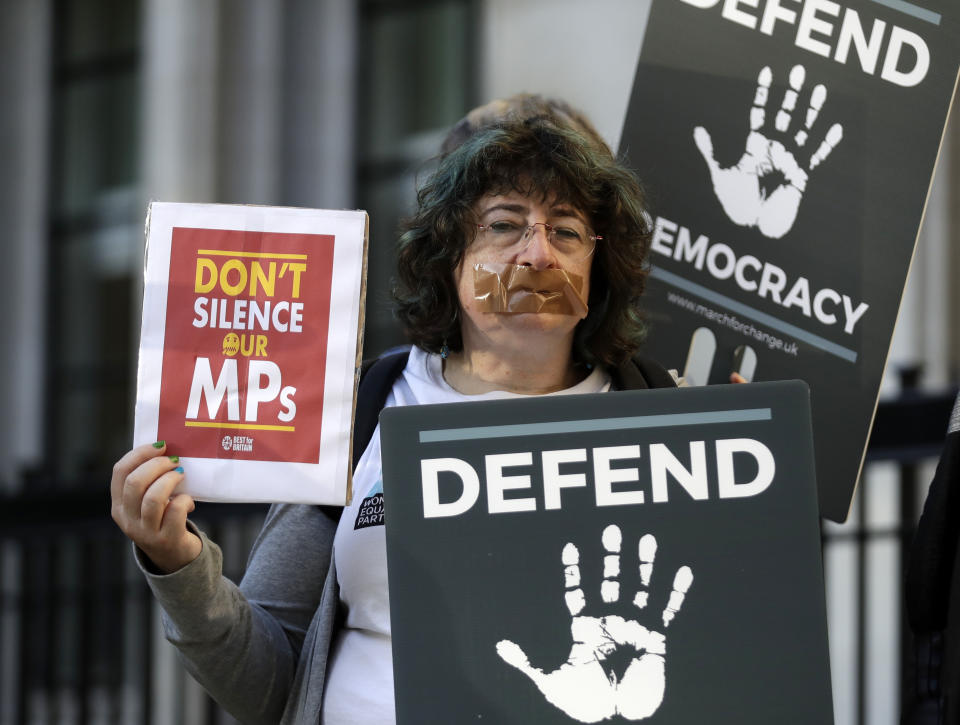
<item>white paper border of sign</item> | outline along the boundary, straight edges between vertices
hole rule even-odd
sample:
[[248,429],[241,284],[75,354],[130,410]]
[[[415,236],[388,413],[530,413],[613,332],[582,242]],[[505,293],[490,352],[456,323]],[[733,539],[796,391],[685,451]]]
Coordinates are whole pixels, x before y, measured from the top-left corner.
[[[350,441],[353,410],[353,388],[358,355],[360,314],[368,215],[362,211],[338,211],[260,206],[151,202],[148,213],[143,308],[135,415],[134,446],[157,440],[168,277],[173,226],[198,228],[312,234],[333,234],[336,238],[332,283],[320,449],[320,461],[327,455],[336,455],[335,462],[326,457],[322,470],[318,464],[284,463],[285,476],[276,476],[277,462],[181,457],[187,476],[179,490],[202,500],[237,502],[282,502],[341,505],[346,501],[350,476]],[[348,333],[332,335],[334,321],[348,321],[336,326]]]

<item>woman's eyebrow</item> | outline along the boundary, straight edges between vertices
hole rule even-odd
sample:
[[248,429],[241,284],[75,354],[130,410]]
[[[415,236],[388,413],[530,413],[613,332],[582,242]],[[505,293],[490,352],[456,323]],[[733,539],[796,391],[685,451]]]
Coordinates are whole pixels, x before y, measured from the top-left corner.
[[[503,211],[525,215],[529,212],[529,207],[523,204],[514,202],[501,202],[492,205],[481,212],[481,216],[485,216],[492,212],[499,211]],[[581,221],[586,221],[585,217],[574,207],[568,204],[558,204],[550,208],[550,216],[555,217],[568,217],[575,218]]]
[[505,211],[520,214],[526,214],[529,210],[527,206],[518,203],[502,202],[493,205],[483,210],[480,216],[485,216],[490,213],[496,211]]
[[585,222],[586,220],[583,214],[578,211],[575,207],[565,204],[561,204],[551,207],[550,212],[552,216],[570,217],[578,219]]

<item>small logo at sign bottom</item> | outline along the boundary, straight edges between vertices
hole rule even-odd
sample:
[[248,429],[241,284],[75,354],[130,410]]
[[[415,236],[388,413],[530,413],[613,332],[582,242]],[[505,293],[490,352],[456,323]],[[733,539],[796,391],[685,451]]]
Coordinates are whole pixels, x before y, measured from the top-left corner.
[[225,451],[233,450],[239,452],[252,452],[253,448],[254,438],[242,435],[226,436],[222,439],[221,445]]

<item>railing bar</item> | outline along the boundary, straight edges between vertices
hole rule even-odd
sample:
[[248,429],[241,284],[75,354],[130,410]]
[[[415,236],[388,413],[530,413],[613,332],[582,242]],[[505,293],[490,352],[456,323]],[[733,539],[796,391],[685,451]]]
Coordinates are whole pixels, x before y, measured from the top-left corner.
[[[6,628],[8,610],[12,612],[16,610],[16,604],[9,605],[7,594],[7,586],[6,547],[9,543],[4,539],[0,538],[0,698],[6,694],[5,689],[10,674],[6,670],[7,658],[2,654],[11,651],[7,649],[15,644],[6,642]],[[2,709],[0,709],[0,718],[2,718]]]
[[18,624],[17,619],[20,615],[20,597],[15,582],[18,572],[23,568],[18,565],[20,551],[13,541],[6,539],[0,539],[0,718],[12,725],[18,718],[19,692],[18,683],[20,678],[17,671],[16,660],[18,654],[19,637],[17,633],[22,629]]
[[20,725],[27,725],[27,683],[29,679],[28,646],[28,633],[30,625],[30,613],[33,609],[30,605],[30,598],[28,586],[28,578],[31,568],[32,550],[25,546],[22,550],[22,564],[20,572],[21,612],[21,625],[19,630],[18,647],[19,668],[20,676],[18,686],[17,720]]
[[109,702],[108,722],[120,722],[123,714],[124,694],[124,644],[126,633],[126,572],[124,564],[129,551],[125,538],[111,537],[108,543],[110,562],[109,594],[111,601],[115,602],[113,619],[108,618],[105,623],[107,630],[112,626],[119,626],[123,636],[117,638],[111,655],[107,663],[106,680]]
[[66,699],[60,696],[66,691],[67,675],[66,659],[70,644],[60,639],[69,636],[70,628],[67,619],[69,615],[70,597],[68,584],[62,576],[65,570],[64,561],[68,559],[64,554],[64,548],[68,539],[64,536],[55,538],[50,548],[50,561],[49,574],[45,581],[45,588],[49,593],[46,612],[48,625],[46,629],[46,687],[48,696],[55,705],[48,709],[49,717],[48,722],[52,725],[61,719],[61,707]]
[[138,597],[143,618],[141,631],[143,659],[143,676],[141,684],[143,721],[145,725],[152,725],[152,703],[153,663],[154,653],[151,602],[147,596],[147,592],[141,589]]
[[857,537],[857,628],[856,659],[857,675],[856,679],[857,695],[856,716],[858,725],[865,725],[866,719],[866,698],[867,692],[866,673],[866,590],[867,586],[866,577],[867,558],[866,554],[867,538],[862,535],[865,531],[868,490],[868,486],[861,486],[859,492],[860,499],[857,506],[856,526],[857,530],[861,535]]
[[[41,679],[40,684],[49,704],[55,701],[56,683],[56,672],[54,656],[54,634],[57,630],[57,602],[59,594],[56,587],[57,557],[55,540],[44,547],[45,557],[43,575],[39,582],[38,596],[41,602],[40,609],[44,626],[38,633],[42,639],[42,646],[37,648],[42,658],[37,669]],[[56,721],[54,707],[46,707],[46,724],[53,725]]]
[[94,623],[91,591],[94,587],[94,579],[98,576],[94,562],[93,548],[96,542],[87,536],[76,544],[81,548],[79,560],[79,575],[77,599],[79,630],[78,634],[79,642],[79,670],[76,681],[76,685],[79,708],[80,724],[87,725],[90,718],[91,678],[97,654],[92,644]]
[[[899,552],[899,572],[902,592],[910,557],[910,552],[918,518],[917,505],[917,492],[919,481],[918,470],[916,464],[901,464],[899,468],[900,476],[900,512],[901,534]],[[899,652],[900,712],[908,701],[906,689],[908,685],[911,669],[907,665],[907,655],[912,646],[912,636],[906,611],[905,598],[901,592],[899,601],[900,609],[899,621],[900,625]]]

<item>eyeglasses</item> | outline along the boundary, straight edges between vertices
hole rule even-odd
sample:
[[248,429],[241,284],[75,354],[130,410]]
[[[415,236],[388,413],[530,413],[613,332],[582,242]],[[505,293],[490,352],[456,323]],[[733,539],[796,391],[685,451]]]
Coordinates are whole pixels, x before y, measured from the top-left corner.
[[579,261],[592,254],[598,240],[603,240],[602,236],[588,234],[584,231],[572,226],[555,226],[545,222],[538,222],[527,226],[505,220],[499,220],[486,225],[477,223],[479,241],[498,250],[510,249],[522,241],[524,245],[522,249],[526,249],[533,237],[537,226],[543,226],[549,243],[559,255],[571,261]]

